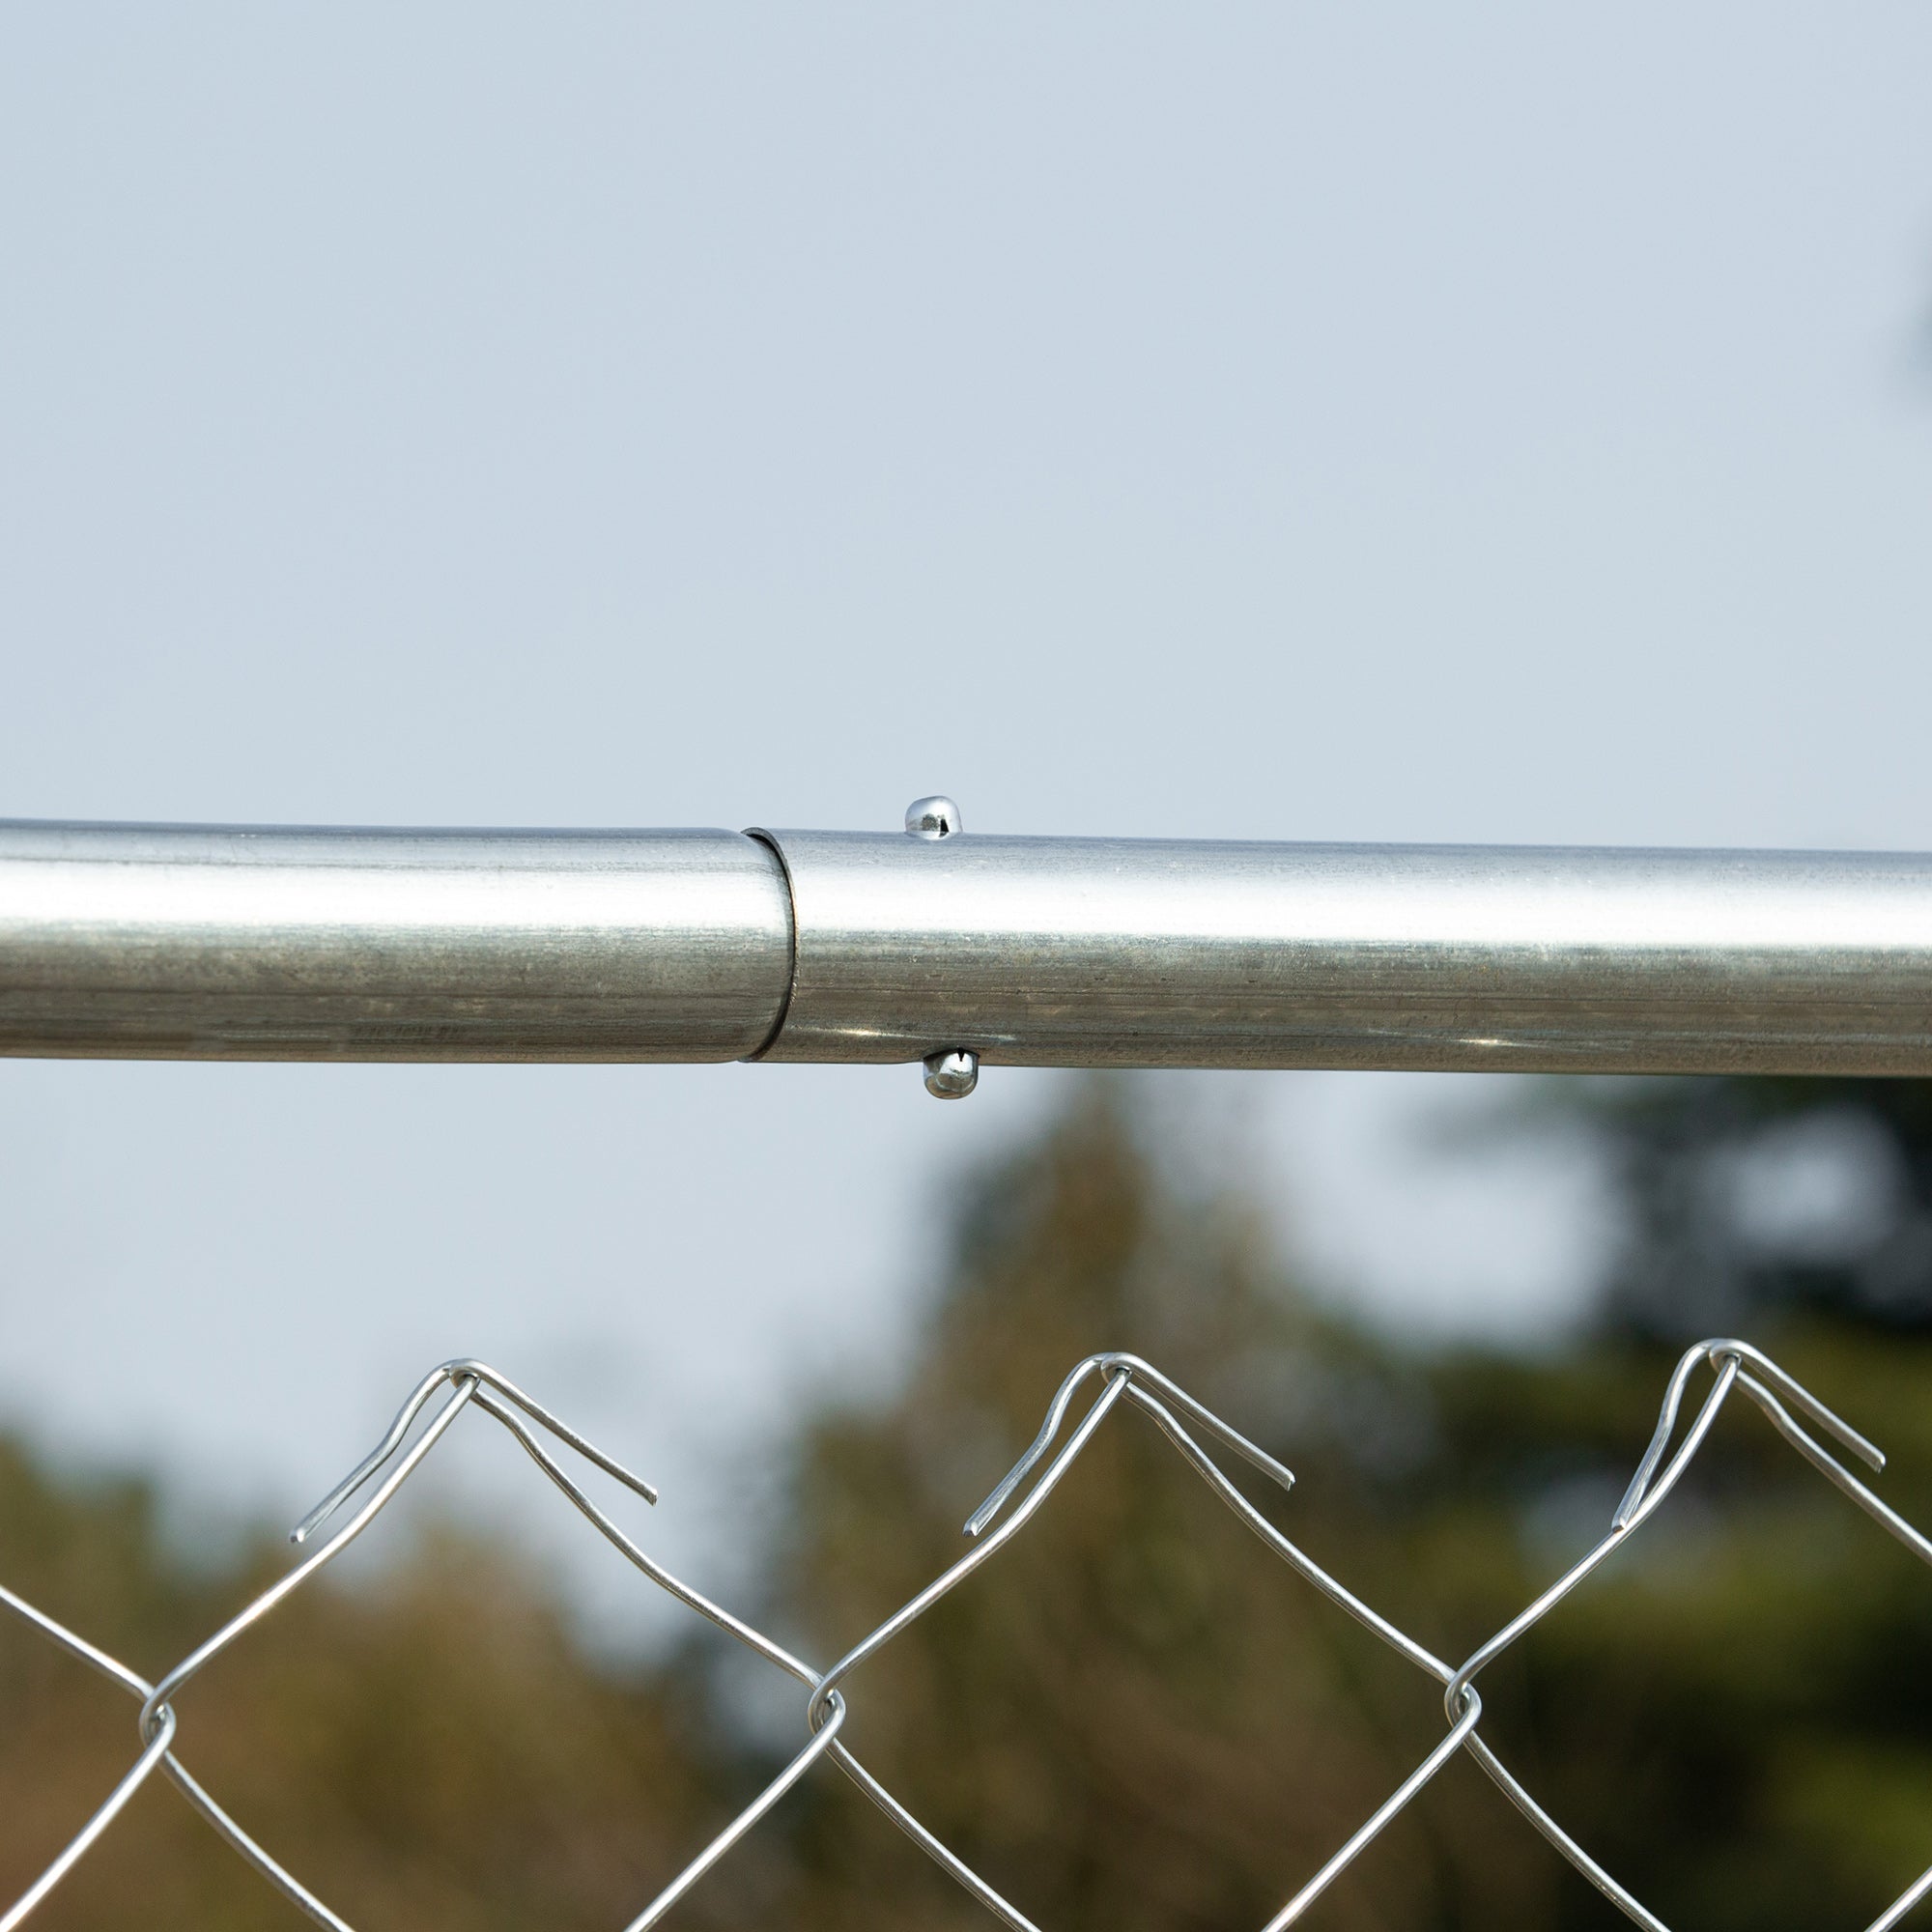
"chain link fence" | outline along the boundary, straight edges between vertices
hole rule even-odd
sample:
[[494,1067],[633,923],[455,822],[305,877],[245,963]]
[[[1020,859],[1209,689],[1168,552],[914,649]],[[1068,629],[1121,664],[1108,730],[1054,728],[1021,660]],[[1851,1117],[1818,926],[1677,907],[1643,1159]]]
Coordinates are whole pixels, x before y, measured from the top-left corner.
[[[0,1932],[22,1925],[80,1861],[94,1854],[133,1794],[158,1771],[168,1776],[235,1852],[318,1924],[349,1932],[348,1923],[254,1839],[192,1776],[179,1753],[183,1693],[242,1633],[277,1609],[368,1527],[467,1409],[479,1410],[508,1430],[566,1498],[647,1578],[805,1688],[804,1745],[763,1790],[632,1918],[625,1932],[655,1926],[822,1761],[833,1763],[987,1912],[1015,1932],[1039,1932],[1031,1919],[925,1828],[843,1743],[848,1686],[861,1667],[1025,1528],[1116,1408],[1125,1402],[1143,1409],[1208,1487],[1291,1570],[1399,1654],[1441,1693],[1443,1737],[1265,1924],[1273,1932],[1296,1922],[1459,1752],[1472,1756],[1531,1826],[1637,1926],[1667,1932],[1662,1920],[1605,1870],[1532,1795],[1482,1737],[1478,1677],[1657,1515],[1698,1454],[1725,1402],[1742,1391],[1799,1454],[1921,1560],[1932,1565],[1932,1544],[1878,1496],[1817,1438],[1822,1435],[1876,1471],[1881,1453],[1760,1351],[1740,1340],[1702,1342],[1683,1355],[1668,1382],[1655,1435],[1604,1538],[1458,1666],[1433,1655],[1307,1556],[1239,1490],[1204,1443],[1209,1442],[1286,1491],[1295,1480],[1288,1469],[1143,1359],[1114,1352],[1082,1360],[1057,1391],[1036,1441],[965,1525],[972,1548],[822,1671],[662,1568],[582,1491],[555,1452],[568,1450],[653,1503],[656,1492],[486,1364],[465,1358],[440,1365],[418,1383],[379,1444],[294,1531],[307,1554],[155,1684],[2,1586],[0,1604],[50,1641],[119,1685],[139,1704],[139,1755],[73,1839],[0,1918]],[[1928,1868],[1866,1930],[1889,1932],[1932,1889]],[[1702,1369],[1714,1379],[1688,1425],[1680,1429],[1687,1393]]]

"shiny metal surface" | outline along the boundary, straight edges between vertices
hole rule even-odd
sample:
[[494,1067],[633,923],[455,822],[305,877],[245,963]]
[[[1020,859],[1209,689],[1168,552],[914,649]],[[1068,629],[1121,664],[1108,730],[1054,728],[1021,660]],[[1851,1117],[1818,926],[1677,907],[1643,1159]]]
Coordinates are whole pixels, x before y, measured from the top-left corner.
[[946,838],[963,831],[963,821],[958,806],[945,795],[931,795],[915,800],[908,806],[904,817],[904,830],[911,836],[928,839]]
[[924,1084],[928,1093],[938,1099],[955,1099],[967,1097],[975,1091],[979,1076],[979,1060],[977,1054],[967,1051],[947,1051],[926,1056],[923,1063]]
[[1434,1068],[1642,1072],[1932,1073],[1932,859],[1924,856],[1229,843],[778,832],[798,927],[796,976],[784,1023],[765,1059],[884,1063],[969,1049],[989,1065]]
[[500,833],[303,831],[0,823],[0,1053],[61,1056],[288,1059],[915,1062],[948,1054],[1010,1065],[1932,1074],[1932,858],[1917,856],[1265,844],[795,832]]
[[278,1060],[542,1061],[729,1061],[755,1053],[781,1015],[790,975],[790,912],[782,871],[767,846],[734,832],[508,833],[218,829],[0,822],[0,1052],[16,1055]]

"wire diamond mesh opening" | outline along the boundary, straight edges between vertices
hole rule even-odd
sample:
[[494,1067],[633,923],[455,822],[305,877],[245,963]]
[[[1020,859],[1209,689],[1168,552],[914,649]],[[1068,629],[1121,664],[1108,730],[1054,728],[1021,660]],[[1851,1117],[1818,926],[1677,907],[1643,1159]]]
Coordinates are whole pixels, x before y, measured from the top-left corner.
[[[1284,1900],[1260,1932],[1277,1932],[1300,1920],[1454,1758],[1472,1757],[1532,1828],[1632,1922],[1656,1932],[1669,1928],[1546,1808],[1484,1738],[1478,1679],[1664,1510],[1732,1397],[1743,1394],[1800,1456],[1922,1563],[1932,1564],[1932,1543],[1886,1503],[1820,1437],[1877,1471],[1881,1452],[1756,1348],[1726,1337],[1688,1350],[1668,1380],[1654,1435],[1604,1536],[1458,1665],[1435,1656],[1307,1555],[1238,1488],[1208,1443],[1289,1492],[1292,1471],[1143,1358],[1110,1351],[1081,1360],[1056,1391],[1037,1438],[966,1523],[969,1550],[822,1670],[664,1568],[583,1492],[562,1457],[576,1456],[651,1503],[656,1490],[488,1365],[467,1357],[442,1364],[418,1382],[377,1445],[294,1530],[302,1557],[153,1683],[19,1596],[0,1586],[0,1603],[33,1631],[125,1691],[137,1705],[137,1750],[92,1814],[0,1918],[0,1932],[25,1924],[84,1859],[112,1857],[113,1828],[134,1794],[162,1772],[237,1855],[316,1923],[347,1932],[350,1924],[317,1891],[326,1875],[297,1876],[193,1776],[183,1755],[193,1708],[184,1693],[238,1638],[303,1588],[374,1521],[469,1408],[506,1429],[560,1492],[645,1578],[804,1688],[803,1743],[762,1790],[662,1884],[624,1927],[633,1932],[660,1924],[822,1761],[835,1765],[988,1915],[1017,1932],[1044,1930],[927,1828],[860,1760],[841,1736],[862,1667],[1043,1515],[1051,1494],[1124,1403],[1142,1410],[1217,1499],[1285,1565],[1414,1668],[1441,1698],[1442,1737],[1312,1873],[1283,1875]],[[1889,1932],[1932,1890],[1930,1867],[1871,1920],[1865,1932]],[[1684,1412],[1695,1378],[1707,1369],[1713,1379],[1687,1423]]]

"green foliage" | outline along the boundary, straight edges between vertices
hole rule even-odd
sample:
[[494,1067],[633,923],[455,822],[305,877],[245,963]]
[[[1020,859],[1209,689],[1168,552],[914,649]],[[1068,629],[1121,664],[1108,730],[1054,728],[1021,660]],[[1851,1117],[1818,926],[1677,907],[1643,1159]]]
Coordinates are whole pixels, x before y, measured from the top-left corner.
[[1667,1337],[1725,1331],[1747,1320],[1760,1324],[1781,1313],[1810,1311],[1837,1323],[1906,1332],[1932,1331],[1932,1082],[1813,1078],[1597,1081],[1559,1091],[1564,1109],[1595,1129],[1623,1194],[1627,1240],[1609,1293],[1610,1318],[1642,1333]]
[[[904,1388],[887,1403],[815,1417],[795,1445],[791,1539],[767,1577],[769,1618],[828,1662],[961,1553],[958,1524],[1029,1439],[1065,1370],[1102,1347],[1146,1354],[1296,1469],[1293,1493],[1248,1492],[1312,1556],[1444,1658],[1463,1657],[1599,1536],[1647,1437],[1673,1354],[1661,1322],[1619,1319],[1560,1359],[1407,1355],[1321,1316],[1294,1294],[1243,1206],[1177,1189],[1102,1085],[1042,1138],[978,1180],[961,1213],[955,1264]],[[1441,1736],[1440,1694],[1252,1539],[1140,1414],[1122,1408],[1028,1530],[852,1680],[849,1741],[912,1809],[1052,1932],[1244,1932],[1260,1926]],[[1932,1858],[1932,1700],[1917,1665],[1932,1636],[1932,1578],[1736,1404],[1682,1491],[1613,1563],[1484,1679],[1487,1736],[1558,1817],[1672,1924],[1707,1932],[1861,1926]],[[687,1656],[633,1680],[598,1668],[511,1555],[445,1531],[379,1586],[301,1594],[193,1688],[184,1751],[219,1796],[361,1928],[618,1927],[772,1766],[755,1750],[706,1746],[731,1724]],[[63,1485],[14,1448],[0,1452],[0,1578],[151,1671],[218,1622],[281,1558],[260,1549],[221,1575],[187,1574],[170,1559],[141,1488]],[[1307,1920],[1335,1932],[1609,1928],[1625,1921],[1538,1838],[1473,1766],[1453,1765]],[[676,1923],[872,1932],[991,1922],[828,1768],[690,1900]],[[128,1760],[132,1700],[0,1624],[0,1888],[22,1885]],[[1739,1303],[1743,1326],[1894,1456],[1882,1489],[1910,1517],[1932,1522],[1932,1346],[1912,1323],[1875,1323],[1855,1281],[1835,1302],[1814,1257],[1808,1291]],[[46,1910],[48,1927],[267,1927],[299,1922],[158,1783]],[[1630,1177],[1705,1156],[1685,1119],[1723,1114],[1708,1090],[1647,1090]],[[1776,1122],[1776,1095],[1755,1092],[1722,1118]]]

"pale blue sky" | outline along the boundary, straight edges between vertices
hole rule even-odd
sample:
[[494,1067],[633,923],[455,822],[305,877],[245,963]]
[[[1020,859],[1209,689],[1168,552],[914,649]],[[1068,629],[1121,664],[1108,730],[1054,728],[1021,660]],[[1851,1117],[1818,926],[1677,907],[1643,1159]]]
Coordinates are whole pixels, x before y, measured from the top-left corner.
[[[913,794],[948,789],[979,829],[1225,836],[1932,846],[1932,400],[1921,373],[1932,292],[1932,14],[1918,6],[1512,7],[64,8],[13,14],[0,29],[0,813],[222,820],[891,826]],[[252,1068],[0,1064],[6,1325],[0,1402],[78,1451],[153,1455],[227,1493],[299,1508],[431,1359],[484,1351],[728,1520],[717,1454],[851,1365],[890,1359],[959,1168],[1051,1101],[1052,1077],[991,1072],[966,1106],[928,1102],[913,1070]],[[1468,1083],[1274,1076],[1192,1085],[1327,1271],[1378,1306],[1507,1328],[1547,1321],[1573,1290],[1588,1198],[1560,1158],[1445,1179],[1403,1148],[1417,1107],[1464,1104]]]

